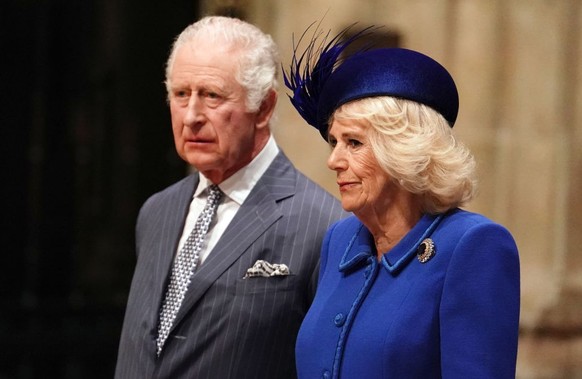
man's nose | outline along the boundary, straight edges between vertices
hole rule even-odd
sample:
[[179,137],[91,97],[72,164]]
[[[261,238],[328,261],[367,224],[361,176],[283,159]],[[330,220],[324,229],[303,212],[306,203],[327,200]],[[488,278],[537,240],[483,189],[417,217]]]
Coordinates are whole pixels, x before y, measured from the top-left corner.
[[188,101],[186,113],[184,119],[184,124],[189,126],[193,126],[203,121],[204,119],[204,113],[202,101],[196,96],[192,95]]

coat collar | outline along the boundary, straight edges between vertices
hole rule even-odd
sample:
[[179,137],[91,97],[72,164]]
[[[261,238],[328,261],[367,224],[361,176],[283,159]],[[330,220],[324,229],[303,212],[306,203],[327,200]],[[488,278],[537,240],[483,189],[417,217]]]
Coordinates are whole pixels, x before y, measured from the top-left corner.
[[[419,246],[423,240],[431,235],[445,215],[433,215],[425,214],[417,223],[391,251],[383,255],[381,261],[383,267],[392,275],[397,275],[416,254]],[[344,272],[354,269],[375,256],[375,249],[372,235],[364,225],[358,219],[358,226],[345,251],[339,265],[339,271]]]

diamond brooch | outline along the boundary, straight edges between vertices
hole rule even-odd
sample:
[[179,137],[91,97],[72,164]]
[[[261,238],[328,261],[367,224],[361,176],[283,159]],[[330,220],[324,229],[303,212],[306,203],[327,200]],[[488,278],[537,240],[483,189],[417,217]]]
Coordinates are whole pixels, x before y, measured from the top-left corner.
[[431,259],[436,253],[436,252],[433,240],[429,238],[427,238],[422,241],[417,250],[417,258],[421,263],[425,263]]

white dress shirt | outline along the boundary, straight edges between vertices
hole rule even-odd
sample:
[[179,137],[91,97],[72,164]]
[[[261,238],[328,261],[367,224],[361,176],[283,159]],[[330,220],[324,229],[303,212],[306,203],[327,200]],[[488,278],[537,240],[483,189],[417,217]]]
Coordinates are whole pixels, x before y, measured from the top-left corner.
[[[201,248],[199,266],[203,263],[217,243],[229,224],[256,184],[280,151],[272,135],[265,146],[257,156],[246,166],[242,168],[230,177],[218,185],[224,194],[217,209],[216,214],[210,226]],[[186,240],[194,227],[199,214],[203,209],[206,202],[207,194],[207,187],[213,184],[203,175],[199,173],[200,181],[192,199],[182,235],[179,242],[178,251],[181,250]]]

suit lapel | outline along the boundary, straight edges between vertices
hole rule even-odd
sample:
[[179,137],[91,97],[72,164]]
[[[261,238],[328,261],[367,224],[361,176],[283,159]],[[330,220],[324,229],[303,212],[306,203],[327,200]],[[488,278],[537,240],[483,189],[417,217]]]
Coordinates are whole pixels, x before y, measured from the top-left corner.
[[254,241],[258,238],[275,222],[283,216],[277,202],[284,198],[291,196],[295,193],[295,171],[289,160],[280,152],[251,192],[237,213],[205,262],[193,276],[186,296],[174,323],[175,327],[179,322],[200,299],[208,289],[220,276],[224,274],[239,257],[247,251]]
[[197,173],[184,179],[178,186],[163,209],[165,224],[160,230],[158,250],[158,254],[154,256],[155,262],[150,262],[151,265],[158,268],[151,279],[152,285],[156,292],[151,299],[158,302],[151,308],[154,312],[150,315],[152,324],[157,334],[157,327],[159,319],[159,311],[165,296],[174,258],[184,226],[186,217],[189,209],[193,194],[199,183],[199,178]]

